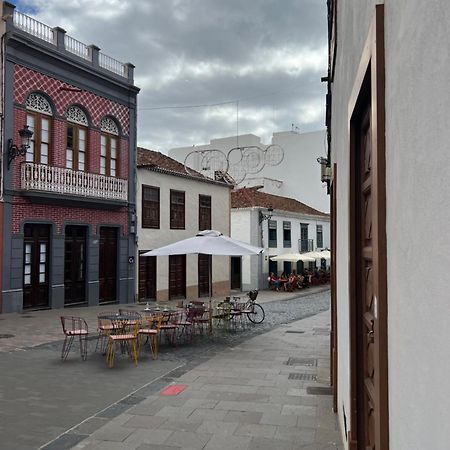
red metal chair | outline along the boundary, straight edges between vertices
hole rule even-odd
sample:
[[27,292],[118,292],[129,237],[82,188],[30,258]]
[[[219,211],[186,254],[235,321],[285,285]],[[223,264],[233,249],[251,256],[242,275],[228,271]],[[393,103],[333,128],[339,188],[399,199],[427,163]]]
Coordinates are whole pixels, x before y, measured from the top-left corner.
[[79,338],[79,342],[80,352],[82,360],[86,360],[87,356],[87,340],[89,332],[88,331],[88,326],[86,322],[83,318],[79,317],[69,316],[61,316],[60,318],[64,335],[65,337],[61,354],[61,359],[64,360],[66,359],[69,353],[73,343],[74,338],[77,337]]

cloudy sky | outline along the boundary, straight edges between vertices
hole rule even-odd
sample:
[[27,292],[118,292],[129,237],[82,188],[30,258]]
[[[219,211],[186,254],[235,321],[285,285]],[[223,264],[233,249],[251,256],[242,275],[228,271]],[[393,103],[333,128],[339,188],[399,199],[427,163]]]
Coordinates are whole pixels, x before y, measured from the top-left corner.
[[123,62],[132,62],[135,66],[135,84],[142,89],[138,97],[138,145],[165,152],[173,147],[207,143],[214,138],[250,133],[260,136],[264,143],[269,143],[273,132],[295,129],[303,133],[324,128],[324,106],[325,84],[320,82],[320,77],[326,75],[327,53],[326,0],[55,0],[16,0],[17,9],[50,26],[61,26],[73,37],[87,44],[95,43],[105,53]]

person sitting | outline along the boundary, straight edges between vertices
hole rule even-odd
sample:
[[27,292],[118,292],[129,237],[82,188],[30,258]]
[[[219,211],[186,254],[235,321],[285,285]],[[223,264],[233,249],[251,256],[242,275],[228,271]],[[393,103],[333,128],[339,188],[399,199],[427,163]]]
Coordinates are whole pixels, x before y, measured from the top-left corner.
[[281,286],[281,282],[277,275],[272,272],[270,272],[270,274],[268,278],[269,286],[272,289],[279,291]]
[[308,288],[310,284],[310,275],[308,269],[304,269],[302,276],[303,276],[303,283],[302,285],[304,288]]
[[297,288],[298,278],[298,277],[295,270],[293,270],[288,279],[288,281],[285,285],[285,290],[291,292],[295,289]]

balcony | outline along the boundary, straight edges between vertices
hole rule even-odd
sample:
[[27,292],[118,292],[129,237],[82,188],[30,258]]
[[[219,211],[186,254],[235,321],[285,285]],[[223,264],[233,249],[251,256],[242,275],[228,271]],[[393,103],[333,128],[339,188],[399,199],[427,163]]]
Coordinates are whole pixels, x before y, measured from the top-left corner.
[[77,171],[65,168],[48,166],[49,165],[30,163],[23,163],[21,167],[21,189],[25,191],[67,195],[89,199],[115,200],[121,202],[126,202],[128,198],[127,188],[129,184],[127,180],[96,174]]
[[298,248],[300,253],[308,252],[313,251],[313,239],[299,239],[298,242]]

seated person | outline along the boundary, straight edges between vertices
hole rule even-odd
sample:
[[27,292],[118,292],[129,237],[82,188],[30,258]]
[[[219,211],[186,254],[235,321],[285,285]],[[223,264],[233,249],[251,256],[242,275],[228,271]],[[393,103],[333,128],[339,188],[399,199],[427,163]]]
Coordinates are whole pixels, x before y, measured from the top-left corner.
[[272,288],[276,289],[278,292],[281,286],[281,282],[277,275],[272,272],[271,272],[268,278],[269,283],[269,287]]
[[285,291],[286,289],[286,285],[288,281],[288,277],[286,273],[284,272],[283,271],[279,279],[282,286]]
[[291,292],[299,286],[297,286],[298,282],[298,277],[295,270],[289,275],[288,281],[285,285],[285,290],[286,290]]
[[309,287],[310,283],[310,275],[308,269],[304,269],[302,276],[303,276],[303,282],[302,286],[306,288],[307,287]]

